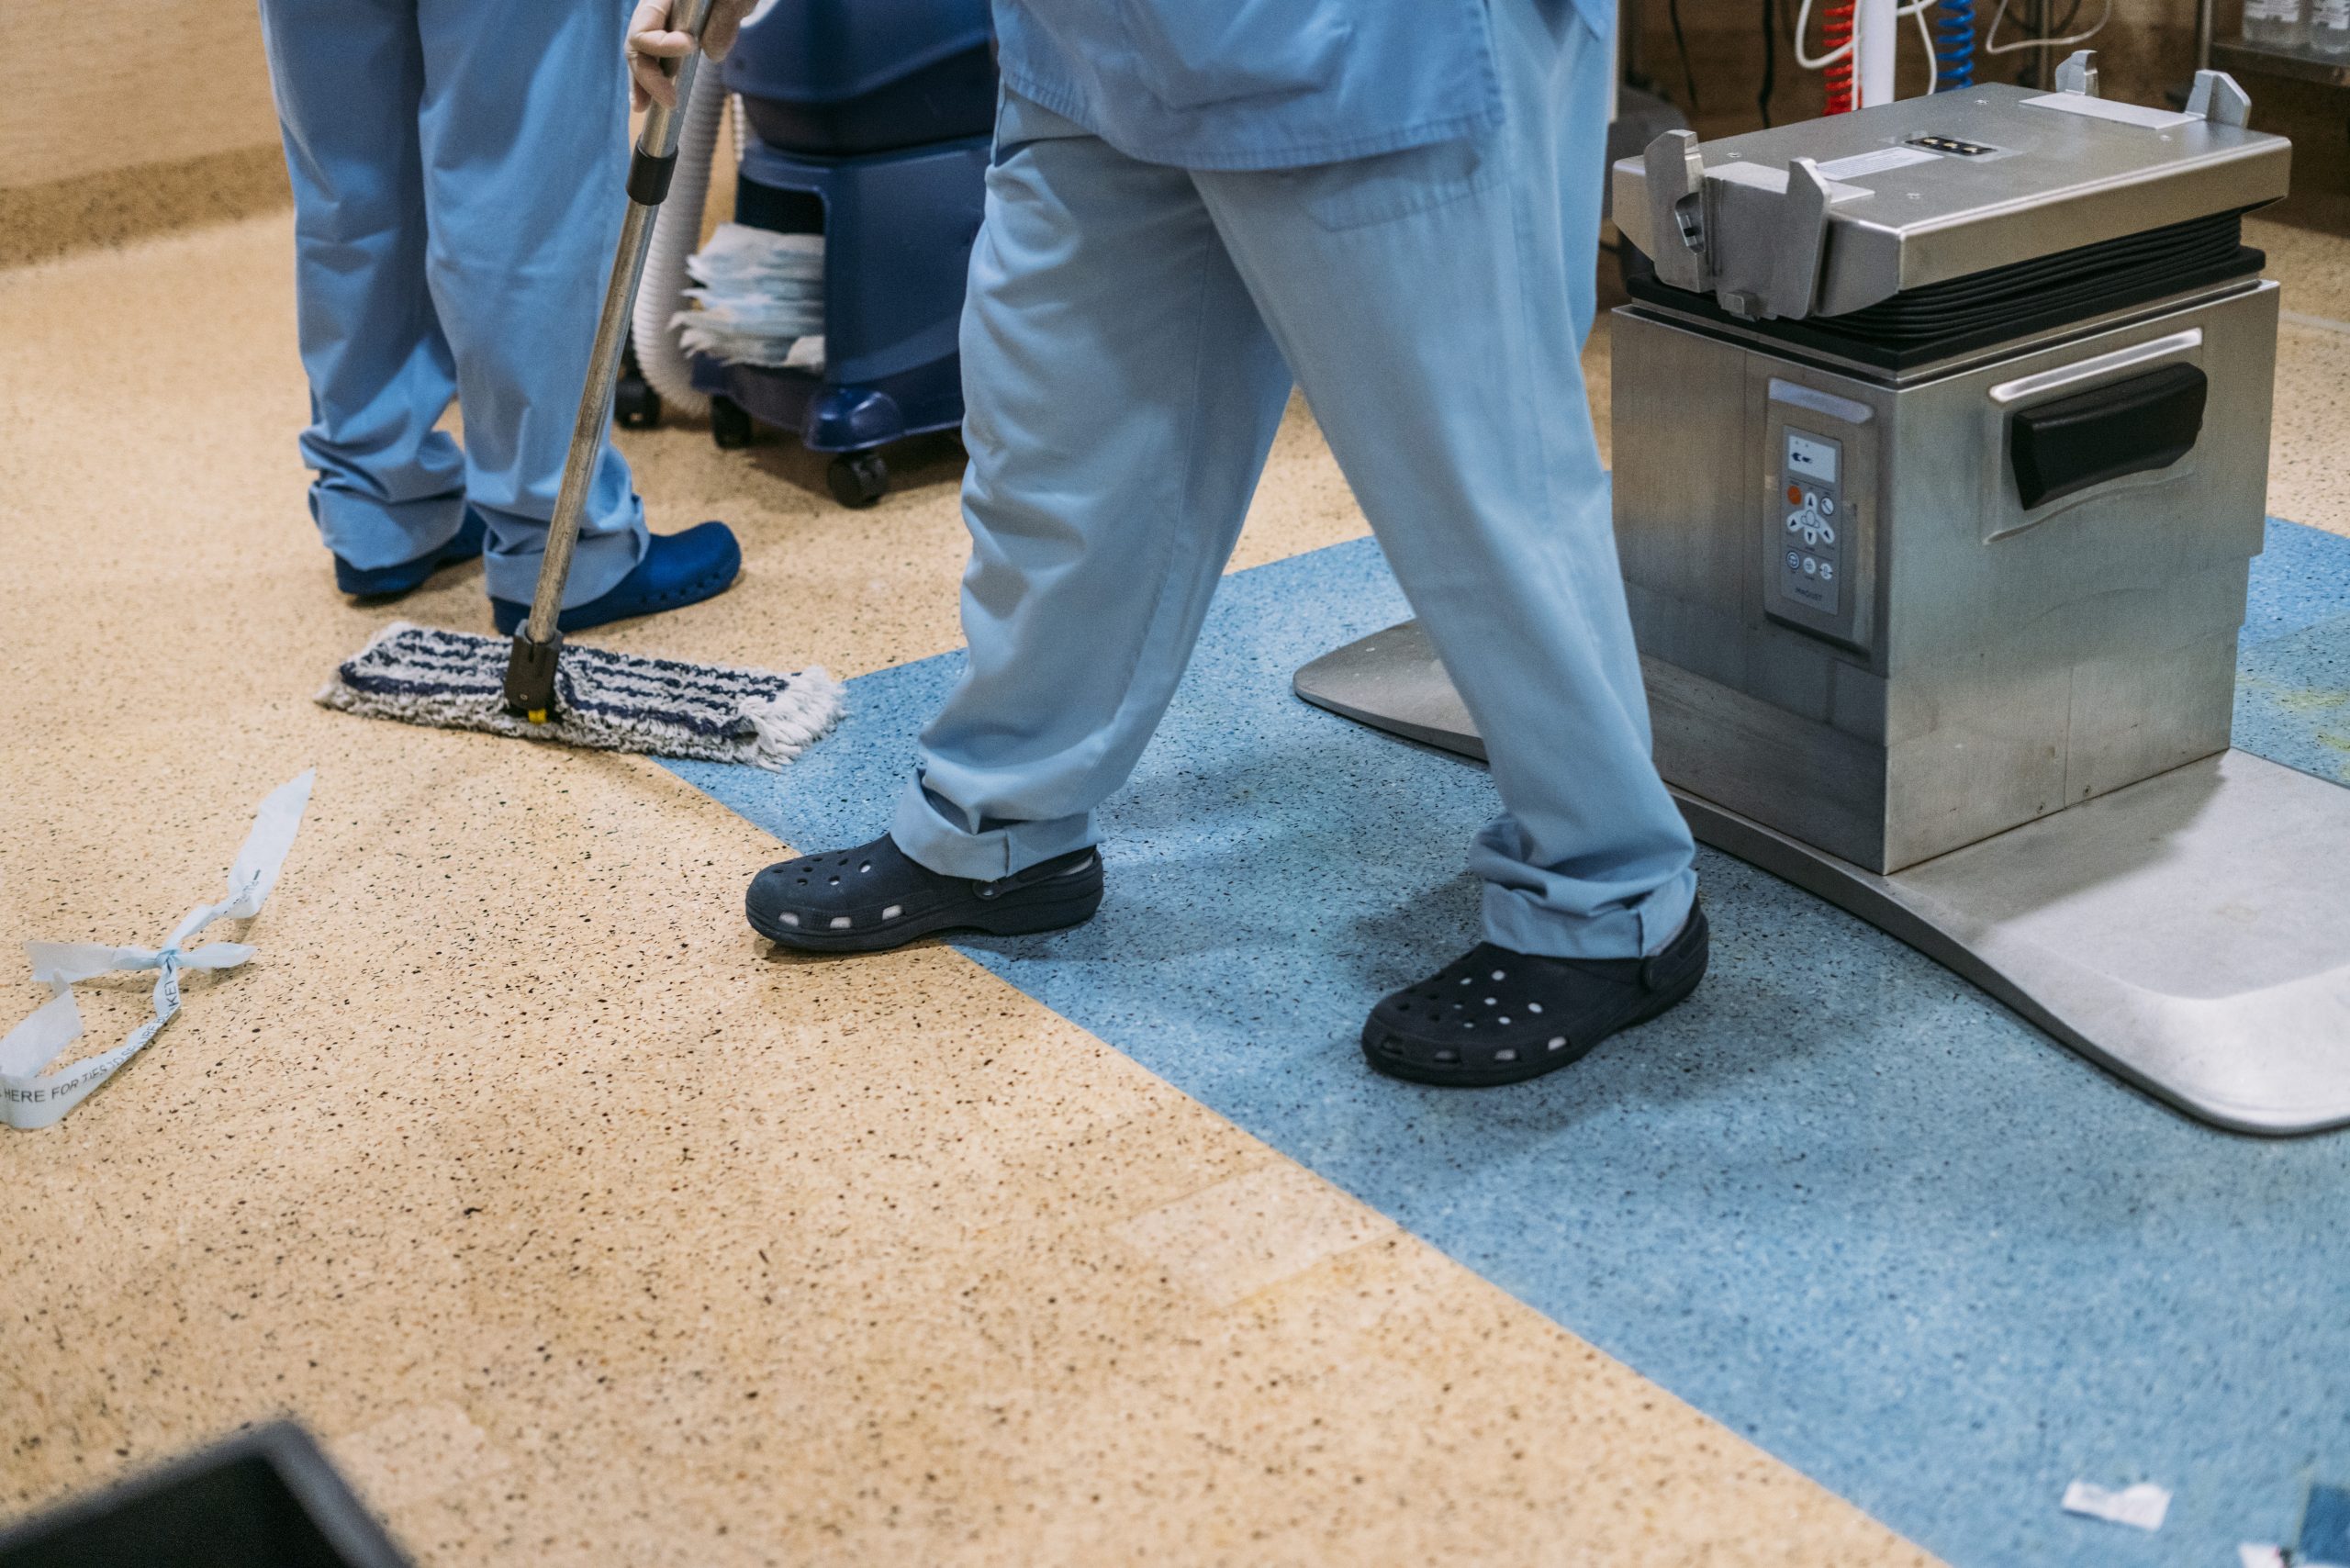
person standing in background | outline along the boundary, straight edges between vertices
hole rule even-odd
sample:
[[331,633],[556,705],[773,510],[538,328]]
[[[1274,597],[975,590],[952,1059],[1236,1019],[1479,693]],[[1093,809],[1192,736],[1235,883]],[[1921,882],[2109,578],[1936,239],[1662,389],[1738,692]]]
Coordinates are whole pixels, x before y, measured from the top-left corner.
[[[509,633],[528,613],[586,375],[592,336],[624,207],[628,106],[620,0],[491,6],[454,0],[259,0],[263,36],[295,198],[297,321],[313,414],[299,448],[315,475],[309,505],[343,592],[372,598],[408,593],[442,566],[482,555],[495,623]],[[651,535],[626,461],[607,440],[594,472],[559,624],[567,631],[690,604],[723,590],[740,571],[740,548],[724,522],[709,521],[671,535]],[[712,57],[724,53],[751,0],[716,0],[704,41]],[[436,427],[453,398],[463,412],[463,442]]]

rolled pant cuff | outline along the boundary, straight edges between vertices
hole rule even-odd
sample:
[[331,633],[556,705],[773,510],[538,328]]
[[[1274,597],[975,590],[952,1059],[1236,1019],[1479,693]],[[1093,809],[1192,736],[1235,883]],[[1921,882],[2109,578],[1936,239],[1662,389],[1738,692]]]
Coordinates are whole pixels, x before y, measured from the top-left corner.
[[385,500],[361,492],[313,483],[310,507],[323,542],[337,557],[353,568],[374,570],[398,566],[439,551],[452,541],[463,526],[466,498],[462,489],[403,501]]
[[[576,543],[561,606],[567,610],[599,599],[614,588],[633,570],[645,553],[649,539],[641,523],[636,531],[581,537]],[[505,553],[493,546],[485,553],[485,581],[490,597],[524,605],[532,601],[543,555],[543,538],[526,552]]]
[[898,806],[890,834],[901,851],[922,866],[941,875],[990,880],[1005,877],[1046,860],[1088,847],[1096,842],[1090,815],[1039,822],[1022,822],[974,834],[944,819],[926,797],[920,778],[911,779]]
[[1572,959],[1620,959],[1651,956],[1671,943],[1686,924],[1694,907],[1697,879],[1693,870],[1683,872],[1631,907],[1619,906],[1593,916],[1572,915],[1541,904],[1527,894],[1487,882],[1483,893],[1482,920],[1485,939],[1511,951]]

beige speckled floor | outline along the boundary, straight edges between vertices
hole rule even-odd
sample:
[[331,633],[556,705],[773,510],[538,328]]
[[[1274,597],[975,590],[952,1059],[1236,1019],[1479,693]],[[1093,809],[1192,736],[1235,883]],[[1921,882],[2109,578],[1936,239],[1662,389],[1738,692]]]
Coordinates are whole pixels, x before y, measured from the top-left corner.
[[2339,203],[2304,203],[2300,224],[2255,218],[2245,222],[2245,242],[2268,253],[2268,274],[2283,284],[2268,503],[2272,514],[2350,534],[2350,212]]
[[[739,920],[742,880],[778,846],[647,761],[345,719],[308,701],[330,667],[390,615],[487,629],[477,572],[460,572],[392,612],[336,596],[304,512],[285,220],[282,214],[0,274],[0,651],[9,744],[0,754],[0,935],[151,942],[217,882],[263,792],[315,763],[317,798],[243,972],[191,982],[185,1015],[113,1083],[52,1132],[0,1135],[0,1182],[17,1221],[0,1241],[0,1516],[21,1511],[281,1410],[311,1423],[421,1560],[435,1563],[1169,1562],[1923,1563],[1915,1548],[940,946],[844,968],[770,958]],[[856,673],[951,647],[962,543],[944,442],[873,512],[833,508],[812,462],[781,445],[722,455],[698,429],[629,438],[658,527],[722,514],[745,536],[745,580],[717,602],[612,633],[617,645]],[[1286,427],[1240,555],[1245,566],[1359,533],[1361,521],[1307,419]],[[2311,394],[2306,426],[2279,419],[2279,469],[2311,499],[2342,487],[2338,404]],[[2288,333],[2286,372],[2340,398],[2343,342]],[[145,1006],[133,984],[87,988],[94,1045],[118,1040]],[[0,954],[0,1022],[39,1000]]]

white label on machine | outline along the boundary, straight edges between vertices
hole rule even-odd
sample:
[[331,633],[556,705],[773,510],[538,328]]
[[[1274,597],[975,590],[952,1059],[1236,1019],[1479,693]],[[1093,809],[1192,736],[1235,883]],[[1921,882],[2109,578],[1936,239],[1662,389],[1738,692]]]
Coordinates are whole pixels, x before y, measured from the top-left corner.
[[[1706,167],[1706,178],[1783,195],[1788,186],[1787,170],[1735,160],[1730,160]],[[1828,189],[1832,202],[1874,195],[1865,187],[1837,184],[1830,180]],[[1819,171],[1826,176],[1825,165]]]
[[1918,147],[1898,145],[1866,153],[1853,155],[1818,164],[1817,171],[1823,178],[1831,180],[1851,179],[1886,172],[1921,162],[1935,161],[1941,155]]
[[1790,473],[1832,486],[1837,480],[1838,451],[1834,443],[1812,440],[1791,430],[1787,433],[1787,464]]
[[2024,99],[2021,106],[2061,110],[2065,112],[2159,130],[2199,123],[2202,117],[2128,103],[2108,100],[2078,93],[2057,93]]

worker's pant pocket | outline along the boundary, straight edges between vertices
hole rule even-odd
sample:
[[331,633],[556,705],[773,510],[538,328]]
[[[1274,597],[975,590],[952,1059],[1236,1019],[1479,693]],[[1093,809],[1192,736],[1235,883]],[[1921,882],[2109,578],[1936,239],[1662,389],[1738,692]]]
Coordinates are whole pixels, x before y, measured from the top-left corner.
[[1340,230],[1362,228],[1441,207],[1483,189],[1500,177],[1500,162],[1490,137],[1464,137],[1371,157],[1285,171],[1307,211],[1325,230]]
[[1040,140],[1088,138],[1091,133],[1074,122],[1012,91],[1008,86],[999,86],[990,168],[1001,167],[1024,148]]

